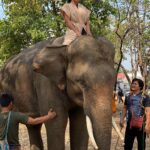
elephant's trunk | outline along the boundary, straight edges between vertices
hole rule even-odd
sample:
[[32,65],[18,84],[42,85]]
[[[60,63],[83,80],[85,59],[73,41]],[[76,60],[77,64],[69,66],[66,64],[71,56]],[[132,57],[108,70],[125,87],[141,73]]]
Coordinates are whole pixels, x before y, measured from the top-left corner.
[[[112,119],[111,104],[112,92],[108,91],[106,92],[107,87],[106,89],[105,87],[105,91],[101,89],[99,92],[91,91],[87,93],[85,93],[84,98],[84,108],[86,115],[90,118],[91,122],[91,126],[93,133],[93,138],[91,138],[91,142],[92,142],[95,149],[102,150],[110,150],[111,142],[111,137]],[[89,136],[92,137],[90,132]],[[107,93],[106,95],[104,94]],[[95,138],[95,143],[94,141]]]

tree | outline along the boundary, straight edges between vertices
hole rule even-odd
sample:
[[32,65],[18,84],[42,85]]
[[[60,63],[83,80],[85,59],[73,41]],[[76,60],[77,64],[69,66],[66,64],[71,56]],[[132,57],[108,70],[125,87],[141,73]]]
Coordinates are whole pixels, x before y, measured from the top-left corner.
[[[22,1],[14,0],[13,1],[7,0],[2,0],[4,9],[5,10],[6,18],[2,20],[0,20],[0,59],[2,62],[8,59],[9,57],[18,53],[23,49],[34,44],[35,43],[39,41],[53,37],[56,37],[64,35],[66,29],[64,23],[62,16],[60,14],[59,8],[61,7],[65,0],[62,1],[58,0],[57,1],[51,0],[20,0]],[[84,5],[88,7],[92,11],[91,16],[91,25],[92,31],[94,36],[103,35],[105,35],[110,32],[109,29],[109,15],[114,13],[114,9],[113,8],[109,3],[108,1],[104,2],[99,1],[95,2],[92,0],[85,0],[87,1],[83,1]]]
[[149,41],[149,36],[148,38],[149,32],[150,22],[148,21],[150,18],[149,9],[150,11],[149,2],[146,0],[138,0],[133,3],[132,8],[134,11],[133,15],[133,19],[131,20],[135,21],[132,23],[133,29],[131,33],[130,33],[128,37],[131,47],[132,45],[132,50],[130,49],[131,52],[134,53],[135,58],[134,60],[134,64],[135,64],[133,69],[133,73],[134,77],[136,77],[136,73],[139,67],[140,69],[146,86],[147,68],[147,50],[149,46],[148,42],[146,41]]
[[118,61],[118,65],[116,69],[116,80],[115,89],[116,91],[117,79],[117,75],[119,71],[123,57],[124,57],[123,54],[124,54],[123,49],[125,50],[126,40],[126,38],[129,33],[132,29],[132,25],[129,24],[129,23],[131,19],[131,15],[133,12],[133,10],[131,8],[131,3],[129,1],[125,1],[115,0],[113,4],[117,11],[117,14],[119,15],[116,15],[114,21],[113,19],[114,23],[114,31],[116,35],[115,40],[117,40],[118,46],[117,46],[120,57],[120,59]]
[[115,45],[120,45],[117,47],[119,54],[120,58],[119,60],[117,59],[118,64],[119,64],[117,68],[117,73],[118,73],[122,60],[123,59],[126,52],[130,53],[131,59],[132,69],[133,73],[133,77],[136,77],[136,73],[138,68],[140,66],[142,75],[144,76],[143,72],[144,68],[145,65],[143,60],[146,55],[146,51],[145,51],[149,44],[145,42],[148,41],[149,30],[149,24],[148,20],[150,16],[149,15],[149,4],[147,0],[141,0],[136,1],[132,0],[127,1],[123,0],[122,1],[118,0],[114,0],[113,4],[117,11],[118,12],[114,22],[114,30],[116,34],[116,36],[114,36],[114,42],[118,44]]

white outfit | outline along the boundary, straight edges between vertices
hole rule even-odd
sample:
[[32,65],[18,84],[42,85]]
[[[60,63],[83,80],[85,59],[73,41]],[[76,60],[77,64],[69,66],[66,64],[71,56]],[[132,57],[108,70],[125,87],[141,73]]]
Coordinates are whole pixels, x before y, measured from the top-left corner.
[[[85,25],[89,19],[90,14],[91,12],[85,7],[81,4],[79,2],[78,7],[75,7],[77,6],[71,3],[66,3],[66,5],[65,3],[61,9],[62,12],[66,12],[65,13],[70,19],[74,25],[75,26],[79,29],[80,32],[82,32],[83,27],[86,32],[86,25]],[[66,35],[65,33],[63,45],[68,45],[77,37],[76,33],[72,30],[68,28],[67,27]]]

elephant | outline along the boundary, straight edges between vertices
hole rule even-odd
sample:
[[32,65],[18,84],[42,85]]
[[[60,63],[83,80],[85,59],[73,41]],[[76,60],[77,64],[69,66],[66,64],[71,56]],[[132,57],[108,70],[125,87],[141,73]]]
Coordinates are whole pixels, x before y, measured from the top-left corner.
[[[96,39],[89,36],[82,36],[75,39],[69,46],[53,44],[51,43],[55,40],[50,39],[40,42],[29,48],[24,50],[20,53],[9,60],[8,61],[0,72],[0,92],[9,92],[15,97],[15,110],[18,111],[29,114],[30,116],[34,117],[46,114],[49,109],[52,108],[56,111],[57,117],[53,120],[47,121],[45,124],[47,136],[48,150],[65,150],[65,132],[68,120],[69,120],[70,148],[72,150],[88,150],[88,143],[89,135],[95,148],[99,150],[110,150],[111,141],[112,115],[111,102],[115,80],[114,61],[114,47],[109,41],[102,37]],[[27,125],[28,133],[29,133],[30,145],[43,150],[43,146],[40,131],[42,125],[32,126]]]

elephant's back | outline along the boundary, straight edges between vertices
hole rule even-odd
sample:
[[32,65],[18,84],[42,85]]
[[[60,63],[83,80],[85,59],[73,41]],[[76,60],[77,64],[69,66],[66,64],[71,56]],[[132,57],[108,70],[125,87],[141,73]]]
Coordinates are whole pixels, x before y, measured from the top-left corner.
[[8,91],[9,87],[15,88],[16,80],[18,80],[20,79],[22,83],[23,78],[30,78],[27,80],[32,80],[33,76],[34,73],[32,69],[32,65],[33,59],[36,54],[37,53],[45,47],[52,43],[53,39],[47,39],[49,40],[45,40],[38,43],[29,48],[23,50],[18,54],[9,58],[5,64],[0,71],[0,91]]
[[[5,70],[11,70],[12,68],[13,67],[17,65],[18,66],[23,64],[30,65],[31,65],[32,62],[35,55],[41,50],[46,47],[53,42],[54,39],[50,39],[46,40],[39,42],[32,46],[28,48],[24,49],[18,54],[9,58],[5,64],[2,69],[4,73]],[[16,66],[15,68],[12,69],[15,70]]]

